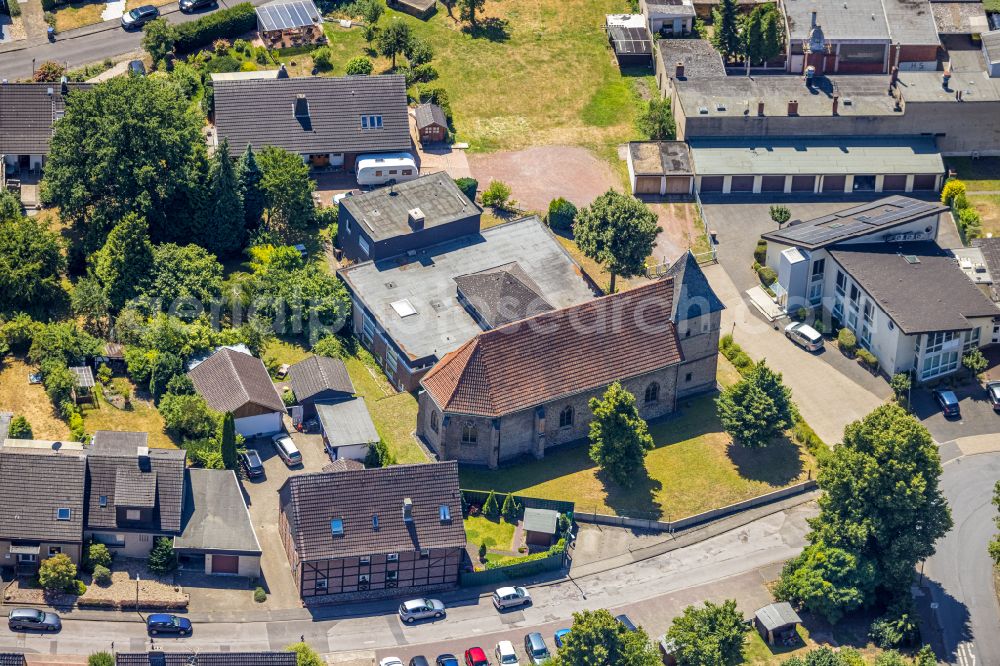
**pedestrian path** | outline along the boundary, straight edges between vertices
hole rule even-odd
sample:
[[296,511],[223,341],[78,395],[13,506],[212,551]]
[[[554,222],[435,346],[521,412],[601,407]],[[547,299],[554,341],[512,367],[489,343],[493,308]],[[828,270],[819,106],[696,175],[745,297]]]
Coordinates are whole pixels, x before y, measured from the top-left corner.
[[101,16],[102,21],[106,21],[120,19],[124,14],[126,6],[126,0],[116,0],[114,1],[108,2]]

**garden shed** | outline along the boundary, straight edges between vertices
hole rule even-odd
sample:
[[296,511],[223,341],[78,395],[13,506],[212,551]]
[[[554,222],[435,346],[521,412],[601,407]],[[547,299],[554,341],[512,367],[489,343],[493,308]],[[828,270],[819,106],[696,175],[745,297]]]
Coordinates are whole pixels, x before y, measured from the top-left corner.
[[788,602],[780,602],[768,605],[756,611],[754,618],[754,624],[763,639],[770,645],[788,645],[798,640],[798,635],[795,628],[801,623],[801,619]]
[[448,131],[447,119],[443,110],[440,106],[432,103],[425,103],[416,107],[414,115],[419,137],[422,144],[444,141],[447,137]]
[[274,48],[292,47],[319,42],[325,39],[323,31],[321,14],[312,0],[290,0],[292,1],[276,2],[260,6],[256,10],[259,34],[265,45]]
[[523,527],[526,543],[530,546],[541,546],[547,548],[552,544],[553,538],[556,534],[558,529],[559,512],[554,510],[533,508],[526,508],[524,512]]
[[317,404],[315,408],[321,427],[324,445],[332,460],[347,458],[358,460],[364,460],[371,445],[381,440],[363,398],[355,398],[332,404]]
[[75,366],[68,369],[75,375],[75,387],[73,392],[74,400],[77,404],[82,403],[88,403],[93,401],[92,391],[95,385],[95,381],[92,370],[89,366]]

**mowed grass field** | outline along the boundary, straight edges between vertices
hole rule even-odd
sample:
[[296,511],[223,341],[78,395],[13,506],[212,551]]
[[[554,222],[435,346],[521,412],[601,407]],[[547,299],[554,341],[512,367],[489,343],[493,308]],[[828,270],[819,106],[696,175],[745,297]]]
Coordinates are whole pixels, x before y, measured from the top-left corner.
[[[482,16],[507,20],[507,38],[495,40],[470,35],[463,24],[449,17],[443,7],[426,22],[389,9],[378,25],[384,26],[396,19],[410,24],[414,34],[428,42],[434,50],[433,65],[441,76],[424,87],[443,87],[449,94],[459,141],[468,142],[472,151],[518,149],[531,145],[554,144],[584,145],[606,157],[609,146],[637,137],[634,123],[639,103],[638,91],[648,70],[634,76],[620,74],[602,28],[606,14],[624,12],[628,5],[622,0],[508,0],[486,3]],[[333,75],[343,75],[347,60],[367,51],[360,27],[345,29],[332,21],[325,24],[334,62]],[[376,58],[376,74],[389,70],[390,64],[386,58]]]

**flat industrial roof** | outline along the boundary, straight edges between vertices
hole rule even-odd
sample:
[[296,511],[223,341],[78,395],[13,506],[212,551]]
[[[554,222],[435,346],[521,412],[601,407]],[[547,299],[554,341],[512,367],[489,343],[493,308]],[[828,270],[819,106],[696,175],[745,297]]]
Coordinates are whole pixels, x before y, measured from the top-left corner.
[[[582,277],[582,270],[537,217],[529,217],[492,227],[477,235],[464,237],[419,251],[414,257],[405,256],[355,265],[338,271],[354,296],[373,316],[381,329],[385,331],[411,360],[442,356],[460,346],[483,329],[459,301],[455,279],[460,276],[516,262],[534,282],[547,302],[558,309],[590,300],[595,296]],[[393,305],[407,301],[416,312],[403,317]]]
[[939,45],[940,41],[931,4],[928,0],[882,0],[883,7],[889,28],[890,38],[893,44],[910,45]]
[[988,28],[988,20],[981,2],[935,2],[931,3],[932,11],[937,29],[939,34],[969,34],[985,32]]
[[727,74],[722,56],[708,40],[700,39],[659,39],[656,43],[660,53],[663,65],[669,76],[673,77],[677,63],[684,63],[684,79],[726,78]]
[[807,40],[812,27],[812,13],[817,12],[816,22],[821,28],[826,40],[888,40],[890,36],[885,14],[881,0],[784,0],[783,5],[789,26],[789,39],[794,41]]
[[368,232],[374,242],[411,233],[408,217],[410,210],[419,208],[425,216],[424,229],[445,224],[471,216],[481,214],[481,209],[464,195],[451,178],[444,172],[438,172],[391,186],[377,189],[342,199],[341,204]]
[[995,64],[1000,63],[1000,30],[994,30],[981,35],[983,45],[988,55],[989,64]]
[[700,176],[711,175],[787,175],[810,174],[840,175],[855,174],[936,174],[945,172],[944,164],[933,137],[905,137],[870,137],[742,138],[693,138],[689,140],[696,174]]
[[688,147],[684,142],[674,141],[663,141],[659,142],[630,142],[628,146],[635,175],[692,175],[691,161]]

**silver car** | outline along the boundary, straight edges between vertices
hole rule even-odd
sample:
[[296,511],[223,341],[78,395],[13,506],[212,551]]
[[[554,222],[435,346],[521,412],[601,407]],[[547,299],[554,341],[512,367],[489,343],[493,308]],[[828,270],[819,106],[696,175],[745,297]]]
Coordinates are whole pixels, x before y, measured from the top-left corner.
[[802,322],[795,322],[786,326],[784,330],[786,336],[794,342],[808,351],[819,351],[824,347],[824,343],[822,335],[812,327]]
[[54,632],[61,629],[61,620],[57,614],[30,608],[19,608],[11,610],[8,619],[8,625],[11,630],[38,630]]
[[272,441],[278,455],[284,461],[286,465],[290,467],[302,464],[302,457],[300,452],[295,445],[291,437],[287,434],[283,432],[273,436]]
[[529,605],[531,602],[531,597],[529,591],[523,587],[501,587],[496,590],[493,595],[493,604],[499,610],[503,610],[514,607]]
[[411,624],[417,620],[427,619],[432,618],[436,619],[444,617],[446,612],[444,603],[439,600],[433,599],[420,598],[406,601],[399,606],[398,612],[401,619],[405,622]]

